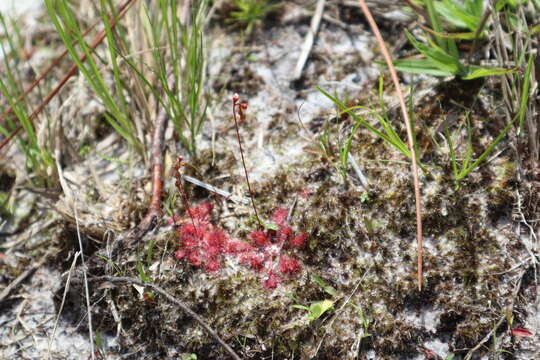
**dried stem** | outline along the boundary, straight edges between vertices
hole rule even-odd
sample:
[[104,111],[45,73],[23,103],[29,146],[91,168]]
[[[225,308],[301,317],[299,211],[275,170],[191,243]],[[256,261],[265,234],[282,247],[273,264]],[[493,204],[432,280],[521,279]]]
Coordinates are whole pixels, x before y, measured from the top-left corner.
[[233,115],[239,148],[243,167],[252,205],[259,227],[263,227],[260,219],[255,205],[253,193],[250,184],[247,169],[245,162],[241,140],[239,132],[238,122],[237,118],[236,109],[238,106],[240,115],[242,122],[245,118],[244,110],[247,108],[247,104],[243,103],[238,104],[239,96],[236,92],[233,96]]
[[[68,50],[66,48],[60,55],[56,57],[50,65],[43,71],[40,74],[24,92],[18,98],[19,102],[23,100],[48,74],[55,68],[60,64],[64,57],[68,54]],[[4,113],[3,116],[0,116],[0,123],[4,123],[5,118],[10,115],[13,111],[13,107],[10,105]],[[82,35],[83,38],[87,36],[90,32],[94,30],[96,26],[101,22],[97,21],[85,31]],[[118,10],[120,12],[133,0],[129,0],[121,6]]]
[[157,293],[165,297],[166,299],[175,304],[200,324],[226,351],[234,360],[241,360],[240,356],[219,336],[215,330],[214,330],[197,314],[181,301],[177,299],[160,287],[152,283],[144,282],[134,278],[126,277],[101,276],[89,279],[90,281],[99,282],[124,283],[132,284],[144,287],[148,287]]
[[413,1],[409,0],[404,0],[404,2],[416,12],[419,14],[420,14],[427,19],[428,18],[428,14],[426,12],[423,7],[420,6],[415,4]]
[[148,211],[145,217],[138,226],[142,227],[149,226],[156,223],[158,219],[162,216],[161,201],[163,190],[163,145],[164,135],[168,120],[168,115],[165,109],[162,109],[158,116],[154,130],[151,157],[152,155],[152,195]]
[[[59,82],[55,88],[51,91],[29,117],[28,120],[32,122],[58,93],[71,77],[78,73],[77,65],[73,64],[64,77]],[[119,12],[117,18],[119,20],[124,16],[136,0],[128,0],[119,8]],[[9,136],[0,143],[0,150],[5,146],[22,130],[22,126],[20,124]],[[93,50],[102,42],[106,35],[106,31],[102,30],[94,39],[90,46]],[[111,21],[110,25],[111,31],[117,24],[114,17]],[[86,54],[82,54],[79,61],[84,62],[86,59]],[[23,95],[26,95],[37,83],[31,86]],[[35,81],[38,82],[42,79],[42,76]]]
[[472,57],[475,52],[476,52],[480,36],[491,14],[492,11],[489,7],[485,12],[482,18],[480,23],[477,28],[475,32],[473,42],[469,52],[467,56],[467,62],[470,63]]
[[175,184],[177,188],[181,195],[186,211],[191,219],[193,225],[196,230],[195,223],[195,221],[193,215],[190,210],[189,200],[188,199],[187,194],[184,187],[183,188],[182,180],[182,176],[180,172],[180,168],[186,164],[183,161],[183,157],[179,156],[174,166],[175,172],[174,176],[176,180]]
[[364,0],[359,0],[359,4],[378,42],[382,53],[388,66],[398,95],[403,117],[405,121],[409,148],[411,153],[412,161],[412,168],[415,192],[416,212],[417,236],[417,253],[418,251],[417,265],[418,287],[420,292],[422,290],[423,274],[422,262],[423,252],[422,216],[421,209],[420,184],[419,186],[417,163],[416,153],[413,140],[411,123],[409,117],[404,97],[400,85],[396,70],[377,25],[372,16]]

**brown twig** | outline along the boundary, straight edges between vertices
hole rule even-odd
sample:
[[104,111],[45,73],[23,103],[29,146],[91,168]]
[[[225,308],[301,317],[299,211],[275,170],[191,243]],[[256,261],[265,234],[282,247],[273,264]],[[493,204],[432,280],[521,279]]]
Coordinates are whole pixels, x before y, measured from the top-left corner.
[[[36,109],[32,113],[28,119],[31,123],[32,122],[58,93],[71,77],[78,73],[77,65],[73,64],[64,77],[59,82],[55,88],[50,92]],[[127,0],[120,8],[117,18],[119,20],[124,16],[136,0]],[[0,150],[10,142],[22,129],[22,125],[19,125],[9,136],[0,143]],[[94,49],[102,42],[106,35],[106,31],[102,30],[94,39],[89,48]],[[117,24],[114,17],[111,21],[110,25],[111,31]],[[79,59],[83,63],[86,59],[86,54],[82,54]]]
[[196,230],[195,220],[191,211],[187,194],[184,187],[182,183],[182,176],[180,172],[180,168],[187,164],[183,162],[183,157],[179,156],[174,166],[175,172],[174,176],[176,180],[175,184],[177,188],[181,195],[185,210],[188,215],[189,216],[194,227]]
[[418,251],[417,265],[418,287],[420,292],[422,290],[423,272],[422,264],[423,250],[423,243],[421,209],[420,187],[418,177],[417,161],[412,132],[412,128],[404,98],[396,71],[391,58],[377,25],[372,16],[364,0],[359,0],[359,4],[364,14],[368,21],[373,32],[376,37],[383,55],[388,66],[398,95],[403,117],[405,121],[409,148],[411,153],[413,178],[415,191],[416,213],[417,235],[417,253]]
[[423,7],[420,6],[413,3],[413,1],[409,0],[404,0],[404,2],[416,12],[420,14],[427,19],[428,17],[427,13],[426,12]]
[[[154,129],[151,155],[152,159],[152,194],[149,207],[145,216],[138,225],[133,228],[117,241],[111,250],[113,259],[117,255],[121,248],[130,244],[140,239],[153,228],[157,225],[162,215],[162,211],[161,207],[163,190],[163,174],[164,170],[163,159],[163,147],[164,136],[169,117],[165,108],[163,108],[158,115]],[[174,77],[171,73],[168,78],[169,89],[174,89]]]
[[239,148],[243,167],[252,205],[259,227],[263,227],[256,208],[253,193],[250,184],[247,169],[245,162],[241,140],[239,132],[238,120],[237,119],[236,109],[238,106],[241,119],[242,123],[245,119],[245,115],[244,111],[247,107],[247,104],[242,103],[238,103],[239,96],[236,92],[232,97],[233,103],[233,115]]
[[150,288],[155,292],[160,294],[179,307],[201,325],[206,331],[212,337],[222,346],[231,357],[236,360],[241,360],[240,356],[218,335],[216,331],[211,328],[204,320],[204,319],[197,314],[181,301],[177,299],[160,287],[152,283],[143,282],[135,278],[125,277],[101,276],[99,277],[91,278],[90,281],[97,282],[103,282],[107,281],[113,283],[127,283]]
[[168,113],[164,108],[158,116],[154,130],[151,157],[152,155],[152,196],[147,216],[158,217],[162,215],[161,204],[161,200],[163,189],[163,145],[165,129],[166,129],[168,121]]
[[315,36],[318,31],[320,23],[323,13],[326,0],[318,0],[317,3],[316,8],[311,21],[310,28],[305,37],[304,42],[302,46],[301,52],[293,72],[293,80],[297,80],[301,78],[303,69],[307,61],[315,40]]
[[482,31],[488,20],[492,12],[490,8],[488,8],[485,12],[482,18],[480,23],[477,28],[475,32],[473,42],[469,52],[467,56],[467,62],[470,63],[472,56],[476,50],[478,45],[478,41]]
[[[128,238],[135,239],[140,238],[157,224],[162,215],[161,203],[162,203],[164,165],[163,164],[163,143],[169,117],[165,108],[162,108],[158,116],[154,129],[151,155],[152,161],[152,195],[147,213],[140,223],[131,232],[132,236],[128,235]],[[174,89],[174,77],[171,73],[168,78],[168,85],[170,89]]]

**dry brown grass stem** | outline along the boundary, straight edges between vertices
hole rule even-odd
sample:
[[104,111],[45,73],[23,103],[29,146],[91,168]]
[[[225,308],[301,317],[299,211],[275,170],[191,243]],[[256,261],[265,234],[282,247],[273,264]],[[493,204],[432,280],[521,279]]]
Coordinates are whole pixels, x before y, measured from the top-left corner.
[[[60,64],[64,57],[68,54],[68,50],[66,48],[60,55],[56,57],[50,65],[43,71],[40,74],[26,89],[18,98],[19,102],[23,100],[47,75],[55,68]],[[1,117],[0,115],[0,124],[6,123],[5,122],[6,117],[10,115],[13,111],[13,107],[9,105],[7,109]],[[96,22],[89,28],[84,32],[82,36],[84,37],[94,29],[100,22]]]
[[423,275],[423,240],[421,207],[420,186],[418,178],[418,172],[416,152],[415,152],[411,125],[404,97],[396,71],[389,53],[375,21],[364,0],[359,0],[359,4],[376,38],[389,69],[398,95],[403,117],[404,118],[407,132],[408,143],[412,159],[412,168],[415,192],[416,212],[417,234],[417,265],[418,287],[419,291],[422,291]]
[[[33,111],[28,120],[32,123],[35,119],[59,92],[71,77],[78,73],[77,65],[73,64],[68,71],[53,90],[46,96],[37,108]],[[130,7],[134,4],[136,0],[127,0],[124,4],[119,7],[117,19],[119,20],[126,14]],[[90,46],[93,50],[102,42],[106,35],[106,32],[104,28],[92,41]],[[5,146],[22,130],[22,126],[20,124],[9,136],[0,143],[0,150]],[[23,95],[26,96],[27,92],[29,93],[37,84],[40,81],[46,76],[40,76]],[[111,21],[110,25],[111,31],[117,25],[114,17]],[[84,62],[86,59],[86,54],[82,54],[79,61]],[[58,65],[59,61],[55,60],[52,65]]]

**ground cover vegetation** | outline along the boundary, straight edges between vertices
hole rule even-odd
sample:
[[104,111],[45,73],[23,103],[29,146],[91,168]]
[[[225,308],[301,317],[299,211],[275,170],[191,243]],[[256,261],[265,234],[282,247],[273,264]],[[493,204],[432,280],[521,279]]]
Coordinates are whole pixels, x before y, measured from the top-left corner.
[[414,359],[530,359],[539,356],[534,339],[537,334],[540,174],[537,60],[540,3],[536,0],[286,1],[260,0],[186,1],[44,0],[41,14],[27,31],[25,21],[0,14],[0,202],[3,226],[0,235],[1,355],[10,358],[98,358]]

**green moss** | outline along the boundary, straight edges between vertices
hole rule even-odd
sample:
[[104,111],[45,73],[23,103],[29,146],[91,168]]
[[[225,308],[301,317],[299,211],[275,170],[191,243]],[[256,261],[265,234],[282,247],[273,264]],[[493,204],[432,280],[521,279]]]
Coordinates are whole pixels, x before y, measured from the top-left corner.
[[[362,321],[347,305],[342,313],[330,312],[320,321],[308,322],[302,312],[291,306],[320,300],[329,296],[308,279],[315,273],[337,289],[336,310],[350,297],[349,302],[362,307],[371,320],[369,327],[370,337],[363,341],[363,351],[372,349],[381,360],[415,356],[425,342],[434,338],[446,338],[452,348],[471,347],[491,329],[492,310],[511,296],[511,290],[496,285],[504,280],[492,274],[506,270],[511,261],[501,238],[499,221],[509,214],[504,207],[512,203],[513,195],[508,190],[514,178],[514,165],[507,159],[485,165],[482,171],[460,184],[459,191],[444,167],[433,169],[431,179],[423,179],[423,216],[426,241],[424,252],[425,286],[422,292],[417,290],[414,192],[409,167],[391,162],[369,162],[364,160],[404,160],[372,135],[361,130],[351,149],[370,181],[369,201],[362,200],[363,190],[355,185],[354,174],[345,184],[331,162],[321,163],[319,154],[311,154],[286,164],[277,172],[252,184],[259,214],[266,220],[277,206],[289,209],[296,204],[291,223],[295,231],[306,231],[309,235],[308,244],[298,255],[303,265],[302,276],[284,281],[273,293],[261,287],[261,275],[230,261],[220,273],[206,274],[183,263],[168,259],[174,266],[164,276],[163,282],[172,293],[185,302],[229,340],[239,352],[248,347],[233,339],[247,337],[251,353],[260,356],[275,354],[276,358],[313,355],[319,342],[325,337],[316,358],[346,357],[363,326]],[[149,343],[160,352],[171,346],[194,352],[203,351],[209,357],[219,357],[221,350],[193,321],[159,298],[157,308],[153,310],[131,290],[125,288],[120,310],[126,317],[145,314],[139,321],[131,324],[129,334],[136,341]],[[231,154],[216,154],[214,165],[209,151],[192,163],[203,180],[234,172],[238,165]],[[233,236],[242,237],[256,224],[248,217],[252,210],[245,206],[235,221],[227,220],[227,227]],[[429,330],[408,318],[428,311],[435,312],[435,330]],[[275,118],[272,123],[284,131],[272,139],[276,148],[288,140],[285,131],[296,125]],[[225,220],[216,214],[215,220],[225,225]],[[299,195],[305,190],[311,191],[309,197]],[[343,124],[331,124],[334,132]],[[243,179],[236,177],[233,182],[243,184]],[[150,329],[150,320],[160,322]],[[165,239],[157,243],[163,250]],[[208,194],[198,193],[201,200]]]

